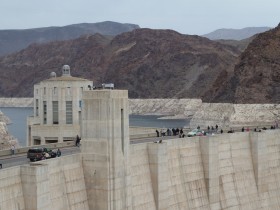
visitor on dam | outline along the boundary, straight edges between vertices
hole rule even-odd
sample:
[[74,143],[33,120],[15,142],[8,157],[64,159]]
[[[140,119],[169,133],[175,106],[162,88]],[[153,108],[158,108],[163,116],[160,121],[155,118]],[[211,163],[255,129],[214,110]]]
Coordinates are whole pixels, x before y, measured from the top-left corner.
[[15,145],[12,145],[11,148],[11,154],[14,155],[15,155]]
[[176,130],[177,129],[173,128],[172,129],[173,136],[176,136]]
[[166,134],[166,133],[164,129],[161,129],[161,136],[165,136]]
[[185,135],[182,128],[180,129],[179,138],[184,138],[185,136]]
[[169,127],[167,130],[167,136],[171,136],[171,129]]
[[61,156],[61,152],[59,148],[58,147],[57,153],[57,157],[60,157]]
[[159,131],[157,130],[156,129],[157,137],[159,137]]
[[76,146],[79,147],[80,145],[80,141],[81,139],[78,134],[76,137]]

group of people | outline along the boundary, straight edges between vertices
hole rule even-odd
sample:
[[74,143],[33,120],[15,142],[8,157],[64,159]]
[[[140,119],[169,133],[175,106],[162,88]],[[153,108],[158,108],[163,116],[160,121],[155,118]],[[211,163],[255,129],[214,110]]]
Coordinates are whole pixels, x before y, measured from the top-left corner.
[[[56,152],[52,153],[52,157],[60,157],[61,155],[61,150],[58,148]],[[51,157],[51,156],[48,152],[44,152],[43,155],[44,158],[42,159],[47,159]]]
[[172,136],[172,135],[174,136],[179,135],[179,137],[183,137],[185,136],[183,130],[183,128],[179,129],[180,128],[167,128],[166,132],[165,129],[161,129],[160,131],[156,130],[157,136],[157,137],[164,136]]
[[[261,132],[263,130],[267,130],[268,128],[264,126],[263,128],[259,129],[258,127],[254,128],[254,132]],[[276,125],[271,125],[270,129],[273,130],[278,128],[278,124]],[[250,130],[250,128],[248,127],[245,129],[243,126],[241,130],[242,132],[246,131],[249,132]]]
[[[212,127],[210,128],[209,124],[207,128],[208,132],[208,133],[212,133],[216,132],[217,134],[219,127],[216,123],[215,128],[214,126],[210,126]],[[221,128],[221,133],[223,133],[223,131]],[[200,128],[198,125],[199,128],[197,129],[201,129]]]

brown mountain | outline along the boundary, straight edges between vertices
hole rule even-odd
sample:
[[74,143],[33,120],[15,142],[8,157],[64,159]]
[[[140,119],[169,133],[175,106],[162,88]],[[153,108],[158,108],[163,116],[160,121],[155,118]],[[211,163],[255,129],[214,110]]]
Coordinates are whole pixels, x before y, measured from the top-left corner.
[[38,82],[48,78],[50,73],[54,71],[60,76],[60,68],[65,64],[70,65],[72,75],[87,78],[94,81],[95,85],[105,82],[113,82],[117,88],[124,88],[129,90],[129,97],[134,98],[180,98],[184,97],[193,98],[202,98],[212,86],[233,73],[234,64],[238,61],[239,50],[234,47],[221,44],[199,36],[182,35],[174,31],[168,30],[136,29],[136,30],[118,35],[112,39],[99,34],[88,36],[84,36],[74,40],[66,41],[58,41],[45,44],[34,44],[19,52],[0,58],[0,97],[27,97],[33,95],[33,85]]
[[280,23],[277,27],[264,33],[257,35],[240,57],[240,61],[235,67],[234,74],[222,83],[219,83],[219,87],[215,91],[211,90],[210,92],[214,97],[213,101],[220,102],[250,103],[280,103]]
[[83,35],[90,34],[92,35],[96,33],[113,36],[120,34],[124,32],[131,31],[134,29],[139,28],[139,26],[134,24],[125,24],[109,21],[94,23],[83,23],[70,25],[59,27],[51,27],[39,28],[16,30],[0,30],[0,56],[15,52],[25,48],[29,45],[33,43],[44,43],[52,41],[64,40],[68,40],[77,38]]

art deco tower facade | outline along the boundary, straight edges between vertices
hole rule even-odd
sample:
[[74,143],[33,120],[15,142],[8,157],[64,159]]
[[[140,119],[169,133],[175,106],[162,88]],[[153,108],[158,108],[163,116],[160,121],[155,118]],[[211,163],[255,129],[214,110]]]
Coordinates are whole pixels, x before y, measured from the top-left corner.
[[80,135],[80,126],[82,102],[82,92],[92,86],[92,81],[76,77],[72,77],[70,73],[70,68],[67,64],[62,67],[62,76],[58,77],[57,78],[56,73],[52,72],[49,79],[44,80],[39,83],[34,85],[34,116],[28,118],[27,139],[28,146],[70,141],[75,139],[76,135]]

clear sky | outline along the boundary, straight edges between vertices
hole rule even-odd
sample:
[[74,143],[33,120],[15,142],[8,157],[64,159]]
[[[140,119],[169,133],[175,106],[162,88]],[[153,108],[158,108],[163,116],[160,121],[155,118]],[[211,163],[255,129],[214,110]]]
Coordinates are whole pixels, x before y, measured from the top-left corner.
[[186,34],[196,34],[200,35],[208,33],[221,28],[227,28],[240,29],[246,27],[256,27],[261,26],[276,27],[280,21],[280,0],[181,0],[49,0],[45,1],[41,0],[0,0],[0,29],[21,29],[54,26],[61,26],[79,23],[93,23],[105,21],[113,21],[123,23],[129,23],[138,24],[141,28],[164,29],[171,29]]

